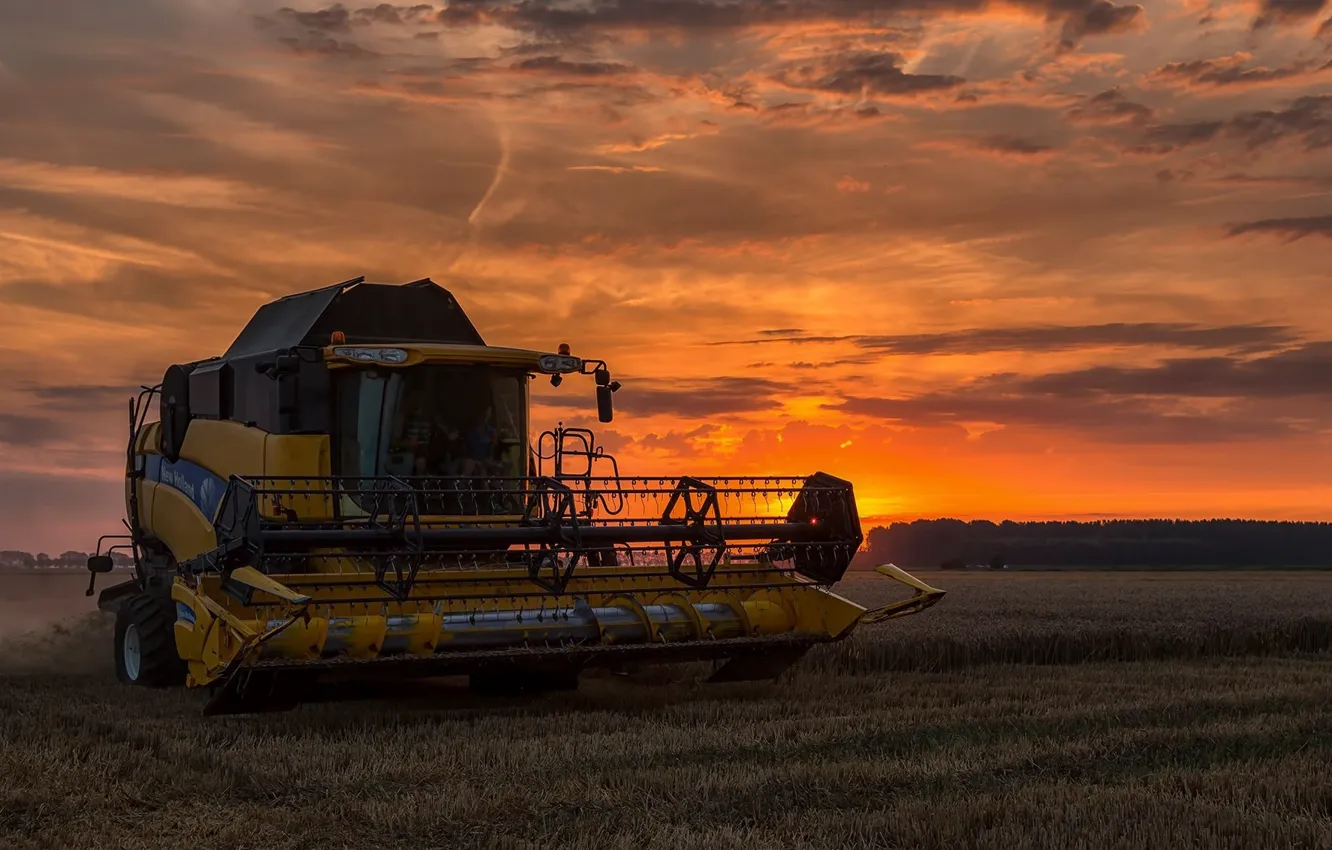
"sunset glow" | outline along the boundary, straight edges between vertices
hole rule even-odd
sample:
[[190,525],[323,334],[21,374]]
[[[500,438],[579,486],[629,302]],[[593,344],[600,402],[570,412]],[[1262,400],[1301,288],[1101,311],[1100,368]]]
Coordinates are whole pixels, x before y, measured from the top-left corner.
[[851,480],[870,524],[901,517],[1076,518],[1143,516],[1326,519],[1332,504],[1328,379],[1332,369],[1332,5],[1315,2],[883,0],[458,0],[401,6],[209,0],[19,0],[0,11],[0,549],[61,552],[121,530],[127,396],[171,364],[220,354],[262,302],[362,275],[384,283],[429,277],[454,292],[488,342],[605,358],[623,385],[613,426],[598,427],[590,383],[535,384],[535,423],[597,426],[625,474],[801,474],[820,469]]

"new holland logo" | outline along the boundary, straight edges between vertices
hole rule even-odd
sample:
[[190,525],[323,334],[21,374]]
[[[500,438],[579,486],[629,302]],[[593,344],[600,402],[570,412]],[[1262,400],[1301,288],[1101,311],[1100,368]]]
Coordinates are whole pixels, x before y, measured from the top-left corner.
[[168,466],[163,468],[162,475],[163,482],[181,491],[193,501],[198,501],[195,488],[182,471]]
[[215,506],[216,485],[214,479],[206,477],[201,483],[199,489],[199,501],[201,506],[207,509]]
[[174,463],[162,463],[157,476],[159,481],[180,491],[206,515],[211,519],[215,514],[226,484],[206,469],[185,461]]

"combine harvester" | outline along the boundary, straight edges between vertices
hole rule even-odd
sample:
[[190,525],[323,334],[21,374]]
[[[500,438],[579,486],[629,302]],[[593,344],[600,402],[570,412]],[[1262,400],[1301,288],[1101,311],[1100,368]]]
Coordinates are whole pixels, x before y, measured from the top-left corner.
[[[831,592],[863,540],[851,483],[820,473],[798,478],[624,478],[587,429],[555,428],[529,441],[529,381],[542,374],[557,386],[569,374],[593,375],[600,422],[611,422],[615,383],[603,361],[575,358],[563,344],[555,354],[487,345],[451,294],[428,279],[398,286],[355,280],[279,299],[262,307],[221,357],[168,367],[161,383],[131,399],[127,476],[128,534],[103,537],[88,564],[92,579],[111,570],[114,549],[132,553],[136,576],[101,593],[98,607],[116,613],[114,656],[119,679],[131,684],[209,688],[206,714],[290,709],[315,682],[466,674],[479,689],[507,692],[571,688],[587,667],[697,660],[720,660],[710,682],[774,678],[816,643],[842,640],[859,624],[919,612],[944,595],[889,564],[878,571],[915,589],[911,597],[871,612]],[[156,395],[159,421],[146,421]]]

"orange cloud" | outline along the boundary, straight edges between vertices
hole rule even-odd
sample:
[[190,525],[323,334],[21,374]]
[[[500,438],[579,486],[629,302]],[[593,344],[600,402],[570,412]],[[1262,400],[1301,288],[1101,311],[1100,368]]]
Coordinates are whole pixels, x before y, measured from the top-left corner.
[[1057,149],[1052,146],[1026,138],[1004,134],[996,134],[988,136],[962,139],[941,139],[921,143],[918,147],[963,153],[1012,162],[1039,162],[1047,160],[1056,154]]
[[629,153],[640,153],[656,150],[670,144],[716,134],[720,131],[720,125],[709,122],[702,125],[697,129],[686,132],[667,132],[644,138],[639,138],[628,141],[603,143],[596,147],[596,152],[604,154]]
[[1232,90],[1262,87],[1293,86],[1305,85],[1313,78],[1332,72],[1332,60],[1318,59],[1295,60],[1276,67],[1252,65],[1253,55],[1240,52],[1224,57],[1167,63],[1158,68],[1144,80],[1145,84],[1175,88],[1184,88],[1195,91],[1222,93]]
[[662,173],[665,169],[653,166],[619,166],[597,165],[577,165],[566,167],[571,171],[595,171],[615,174],[634,173]]
[[69,195],[94,196],[117,200],[160,204],[186,208],[236,209],[259,204],[272,199],[265,191],[230,179],[178,173],[174,174],[150,170],[127,172],[82,165],[64,166],[42,161],[0,158],[0,185],[22,190]]

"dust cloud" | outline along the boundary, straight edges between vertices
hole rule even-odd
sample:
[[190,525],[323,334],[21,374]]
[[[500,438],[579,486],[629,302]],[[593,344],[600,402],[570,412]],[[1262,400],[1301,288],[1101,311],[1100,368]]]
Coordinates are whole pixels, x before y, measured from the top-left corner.
[[56,674],[61,675],[97,675],[111,672],[112,617],[96,609],[95,598],[83,595],[87,584],[87,574],[37,574],[0,575],[0,675]]

